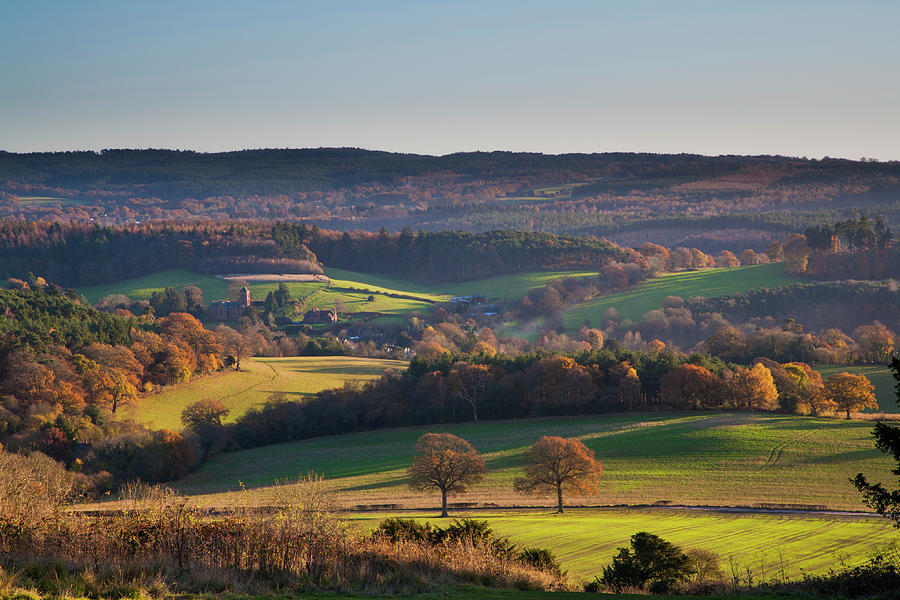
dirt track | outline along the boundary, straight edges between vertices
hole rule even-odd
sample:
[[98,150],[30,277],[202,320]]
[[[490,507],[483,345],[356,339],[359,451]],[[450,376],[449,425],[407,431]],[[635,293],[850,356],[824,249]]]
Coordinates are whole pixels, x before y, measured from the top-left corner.
[[319,274],[228,274],[224,275],[217,275],[214,277],[227,281],[239,281],[259,283],[268,282],[317,282],[328,283],[330,280],[327,276]]

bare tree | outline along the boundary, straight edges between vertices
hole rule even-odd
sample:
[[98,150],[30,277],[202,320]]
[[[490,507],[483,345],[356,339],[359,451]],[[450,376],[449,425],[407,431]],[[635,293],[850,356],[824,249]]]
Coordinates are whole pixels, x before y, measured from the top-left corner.
[[451,389],[458,398],[469,404],[472,409],[474,422],[478,420],[478,403],[485,395],[489,384],[492,380],[488,367],[484,365],[470,365],[461,362],[454,365],[448,376],[448,382]]
[[252,356],[254,352],[254,345],[249,336],[243,334],[224,324],[220,324],[215,330],[218,340],[227,356],[226,361],[232,364],[237,371],[241,371],[241,360]]

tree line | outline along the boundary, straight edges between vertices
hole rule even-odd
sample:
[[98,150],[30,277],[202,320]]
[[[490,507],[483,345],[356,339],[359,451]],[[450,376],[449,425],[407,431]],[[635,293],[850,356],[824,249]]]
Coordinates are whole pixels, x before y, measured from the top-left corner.
[[866,377],[843,373],[834,375],[826,380],[804,363],[782,363],[761,359],[748,368],[725,363],[715,356],[696,354],[686,356],[668,352],[637,352],[620,349],[601,349],[569,356],[541,352],[511,356],[487,353],[451,356],[448,352],[430,360],[416,355],[406,372],[389,371],[376,381],[323,391],[302,402],[290,401],[276,394],[263,405],[250,410],[233,424],[207,430],[207,444],[221,449],[254,447],[315,437],[394,427],[485,420],[657,410],[755,410],[818,415],[838,411],[850,413],[877,406],[871,384]]
[[477,234],[462,231],[414,232],[407,228],[393,235],[383,228],[376,233],[361,232],[327,232],[301,225],[280,228],[274,238],[287,250],[298,247],[307,247],[327,265],[340,268],[393,274],[423,281],[465,281],[512,273],[545,270],[565,270],[583,268],[599,268],[612,262],[629,262],[637,257],[634,252],[601,240],[519,231],[493,231]]
[[261,268],[284,268],[286,272],[319,272],[314,255],[306,254],[288,260],[267,233],[256,226],[235,224],[219,225],[144,224],[125,227],[105,227],[75,223],[7,221],[0,221],[0,278],[23,278],[35,273],[53,283],[69,287],[91,285],[112,282],[176,268],[186,268],[205,273],[240,272],[254,272]]

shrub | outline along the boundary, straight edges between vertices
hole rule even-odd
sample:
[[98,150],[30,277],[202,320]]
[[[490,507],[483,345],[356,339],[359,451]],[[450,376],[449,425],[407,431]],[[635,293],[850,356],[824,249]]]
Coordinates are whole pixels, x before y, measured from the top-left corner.
[[66,470],[63,466],[45,455],[38,452],[27,455],[9,453],[0,449],[0,524],[13,525],[32,525],[58,513],[63,506],[75,497],[79,487],[79,476]]
[[611,564],[604,568],[600,581],[604,586],[615,591],[633,588],[650,591],[654,593],[664,593],[671,590],[676,582],[687,580],[691,573],[689,558],[679,547],[653,534],[640,532],[631,536],[631,548],[620,547]]
[[431,542],[433,531],[429,523],[420,523],[414,519],[390,518],[381,521],[373,533],[377,536],[382,536],[394,543],[402,541]]
[[561,565],[553,552],[548,549],[542,548],[524,548],[518,555],[518,560],[524,564],[532,566],[540,570],[552,573],[561,578],[565,578],[565,572],[562,571]]
[[564,580],[565,574],[555,556],[550,550],[538,548],[528,548],[520,549],[507,538],[495,536],[487,521],[471,519],[456,520],[445,528],[419,522],[412,519],[391,518],[382,520],[374,532],[374,537],[388,540],[394,543],[405,542],[423,542],[436,547],[474,548],[486,551],[494,558],[533,568],[549,575],[558,580]]

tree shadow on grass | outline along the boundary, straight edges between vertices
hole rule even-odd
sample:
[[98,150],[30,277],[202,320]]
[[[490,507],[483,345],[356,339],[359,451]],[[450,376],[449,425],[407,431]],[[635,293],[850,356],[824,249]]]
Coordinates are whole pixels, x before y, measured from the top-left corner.
[[376,482],[343,488],[344,491],[365,491],[397,486],[398,485],[407,486],[411,479],[404,473],[403,475],[399,475],[382,479]]

